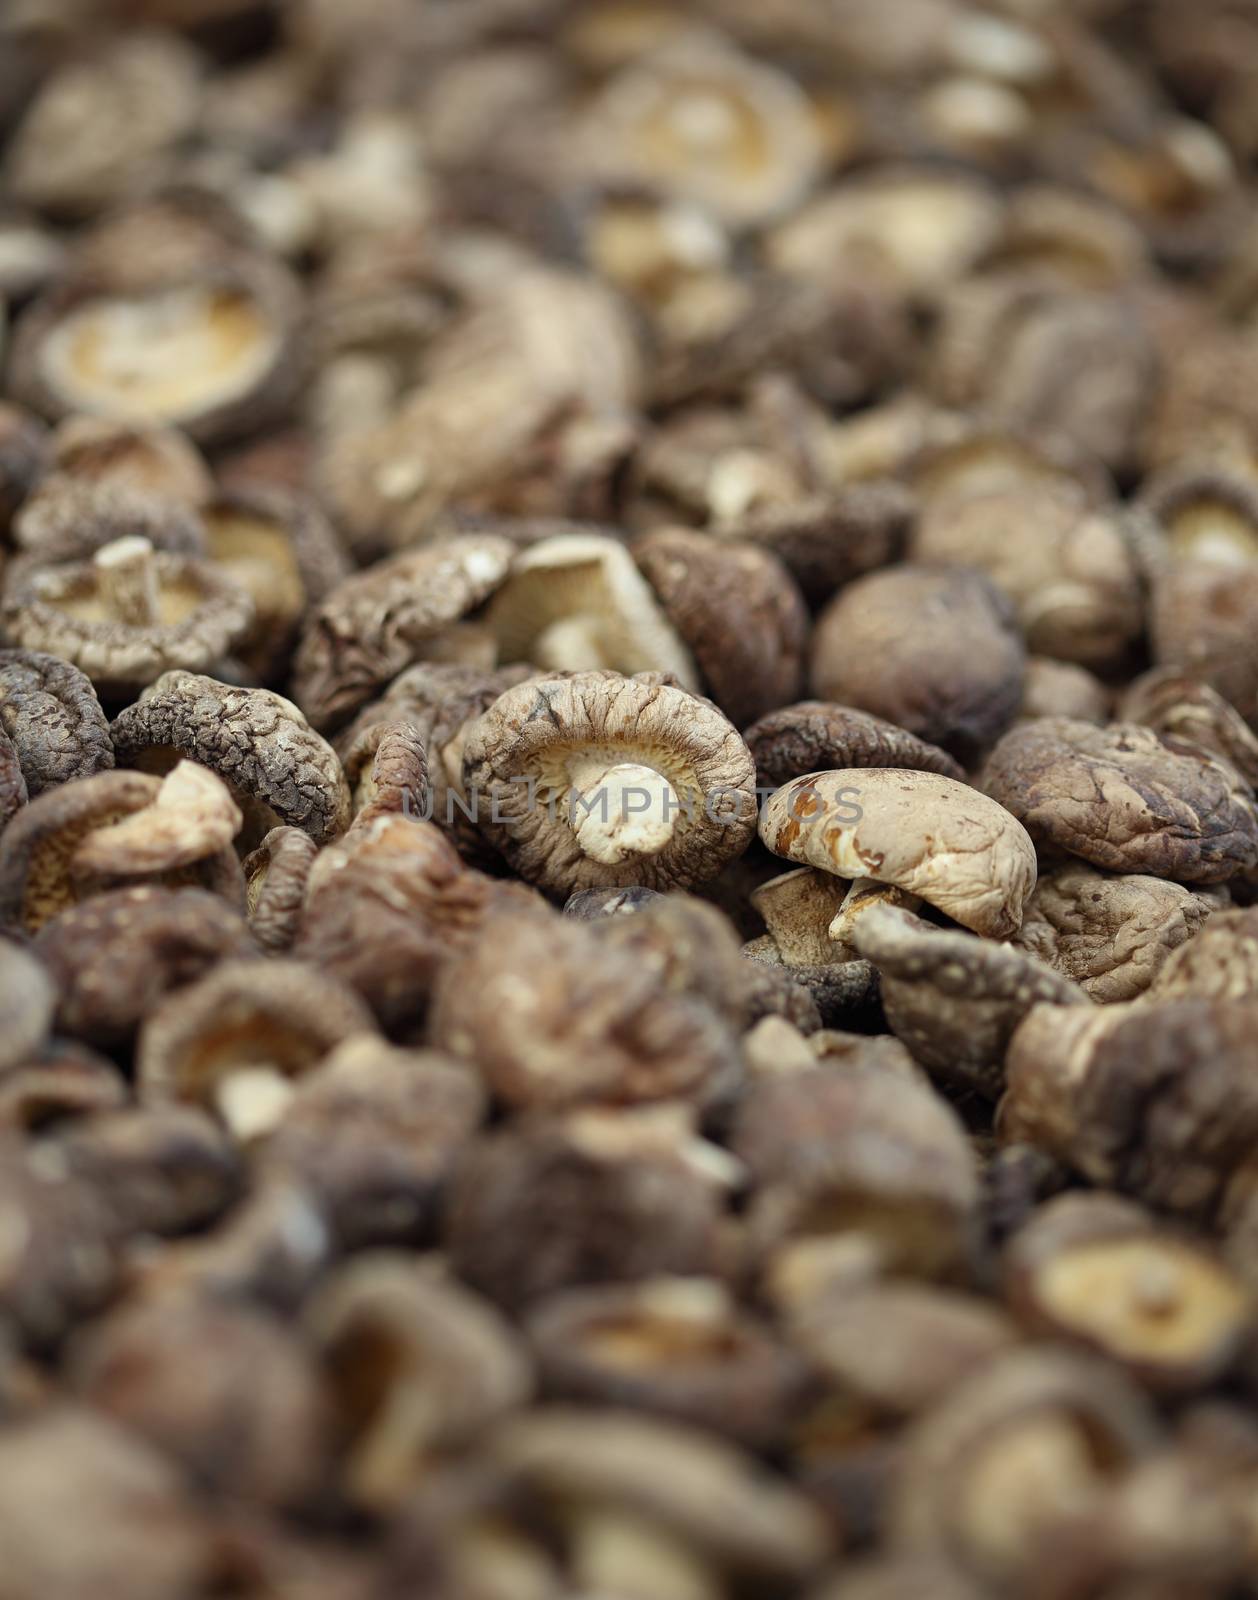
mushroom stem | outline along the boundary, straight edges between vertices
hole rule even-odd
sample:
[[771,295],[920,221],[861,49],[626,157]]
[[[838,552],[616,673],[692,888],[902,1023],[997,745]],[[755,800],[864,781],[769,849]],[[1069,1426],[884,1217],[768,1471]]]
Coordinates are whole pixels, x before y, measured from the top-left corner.
[[111,619],[130,627],[152,627],[160,621],[157,577],[153,546],[148,539],[136,534],[118,539],[100,549],[94,558],[100,598]]
[[232,1070],[214,1089],[214,1101],[221,1117],[238,1141],[247,1143],[270,1134],[282,1120],[295,1094],[292,1080],[275,1067],[261,1064]]
[[557,620],[544,629],[532,646],[530,654],[535,664],[549,670],[583,671],[600,669],[608,664],[601,629],[597,618],[587,614],[574,614]]
[[572,781],[568,804],[568,820],[585,855],[605,865],[617,865],[631,855],[655,855],[665,848],[672,838],[683,803],[665,775],[646,764],[587,761],[576,761],[570,769]]
[[853,881],[838,911],[829,925],[828,933],[831,940],[850,945],[853,943],[853,932],[857,919],[874,904],[886,904],[914,910],[922,903],[919,898],[896,886],[883,883],[868,877],[860,877]]

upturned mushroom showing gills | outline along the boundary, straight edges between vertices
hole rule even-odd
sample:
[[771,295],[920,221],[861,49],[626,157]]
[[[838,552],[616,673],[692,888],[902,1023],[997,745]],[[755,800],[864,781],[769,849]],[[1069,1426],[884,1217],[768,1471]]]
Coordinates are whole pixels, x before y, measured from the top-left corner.
[[1007,938],[1020,928],[1024,906],[1036,883],[1036,851],[1024,827],[1004,808],[972,788],[939,774],[904,770],[850,769],[804,775],[778,790],[766,804],[760,824],[761,839],[775,854],[853,880],[872,880],[916,895],[964,926],[988,937]]
[[711,703],[644,673],[630,679],[608,670],[528,681],[500,697],[468,732],[464,752],[464,791],[477,802],[479,823],[521,876],[557,898],[581,889],[628,883],[660,889],[687,887],[711,878],[747,847],[755,828],[755,766],[737,731]]

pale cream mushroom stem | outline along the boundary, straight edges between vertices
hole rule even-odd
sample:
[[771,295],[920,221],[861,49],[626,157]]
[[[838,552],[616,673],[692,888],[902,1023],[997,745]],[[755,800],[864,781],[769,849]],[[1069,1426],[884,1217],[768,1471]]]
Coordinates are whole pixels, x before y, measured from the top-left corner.
[[94,562],[101,601],[111,619],[130,627],[152,627],[159,621],[159,598],[154,548],[148,539],[138,535],[130,535],[115,540],[95,553]]
[[631,761],[616,762],[603,757],[577,758],[568,764],[571,781],[567,817],[585,856],[606,865],[617,865],[631,855],[656,855],[669,844],[683,805],[668,777],[651,766]]
[[857,877],[851,884],[838,911],[829,925],[828,933],[831,940],[849,945],[853,944],[853,932],[857,919],[871,907],[878,904],[888,904],[914,911],[921,905],[920,898],[894,885],[883,883],[869,877]]

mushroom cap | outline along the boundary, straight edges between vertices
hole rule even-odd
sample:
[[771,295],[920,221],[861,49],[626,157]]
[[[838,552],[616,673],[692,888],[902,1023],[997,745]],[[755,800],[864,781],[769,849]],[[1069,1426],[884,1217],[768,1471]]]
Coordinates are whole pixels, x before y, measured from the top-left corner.
[[[737,731],[711,703],[645,675],[629,679],[613,672],[590,672],[529,681],[503,694],[469,730],[464,750],[463,788],[479,798],[479,823],[521,876],[552,895],[565,898],[578,889],[636,884],[661,889],[690,886],[715,876],[726,862],[741,854],[755,831],[754,767]],[[623,764],[666,777],[679,808],[650,796],[652,813],[670,812],[671,831],[655,854],[632,853],[617,863],[587,856],[569,815],[580,816],[580,791],[572,763],[591,761],[610,771]]]
[[1128,1001],[1145,992],[1172,952],[1197,938],[1207,920],[1227,904],[1226,890],[1189,887],[1144,874],[1109,875],[1078,861],[1069,861],[1040,876],[1014,943],[1076,982],[1100,1004]]
[[149,272],[135,271],[128,283],[121,274],[85,275],[50,290],[29,306],[15,327],[11,369],[14,389],[37,411],[53,420],[78,411],[138,425],[176,425],[201,444],[221,442],[272,419],[286,404],[300,376],[293,358],[300,304],[296,283],[277,260],[219,250],[217,259],[174,264],[156,261]]
[[1158,565],[1186,563],[1216,564],[1234,569],[1258,564],[1258,489],[1249,473],[1188,463],[1157,472],[1143,487],[1138,506],[1152,522],[1157,540],[1150,554]]
[[217,895],[194,888],[171,889],[151,884],[108,891],[63,912],[40,929],[33,947],[58,982],[57,1021],[59,1031],[109,1049],[130,1040],[143,1018],[167,992],[196,980],[222,959],[242,959],[257,952],[244,920]]
[[206,767],[224,781],[245,816],[242,847],[249,850],[275,825],[298,826],[321,844],[339,835],[350,822],[350,794],[340,763],[331,747],[310,728],[297,705],[270,690],[236,687],[190,671],[176,670],[162,674],[135,703],[122,710],[110,729],[118,760],[149,770],[163,771],[182,756]]
[[[1109,719],[1111,695],[1106,686],[1087,669],[1077,664],[1032,654],[1027,660],[1023,698],[1019,714],[1020,720],[1033,720],[1040,717],[1061,716],[1101,724]],[[1141,720],[1130,716],[1125,720]]]
[[1154,576],[1149,621],[1153,658],[1158,665],[1177,667],[1216,689],[1253,728],[1258,724],[1258,566],[1237,567],[1211,562],[1174,565]]
[[213,493],[213,477],[203,456],[185,435],[174,428],[138,425],[97,416],[75,414],[62,419],[50,438],[53,472],[73,481],[96,486],[116,486],[169,501],[173,500],[194,509],[203,505]]
[[1020,927],[1025,903],[1035,885],[1037,866],[1033,842],[1015,817],[989,797],[954,780],[934,773],[859,768],[809,774],[792,781],[771,797],[762,814],[759,836],[773,853],[851,879],[864,877],[896,886],[922,898],[962,925],[989,938],[1006,938]]
[[777,787],[805,773],[835,769],[894,768],[931,772],[964,782],[964,770],[950,754],[894,724],[865,711],[818,699],[773,709],[745,730],[744,738],[756,762],[757,780],[761,787]]
[[57,998],[53,977],[46,965],[8,939],[0,939],[0,1073],[6,1072],[37,1052],[45,1041],[51,1029]]
[[29,796],[17,749],[5,731],[0,726],[0,833],[17,812],[27,803]]
[[130,483],[83,480],[58,471],[44,479],[13,520],[13,539],[21,553],[8,580],[29,572],[32,566],[84,560],[116,539],[138,535],[148,539],[155,549],[183,556],[204,557],[206,548],[205,531],[196,509],[173,497],[147,492]]
[[76,667],[58,657],[37,651],[0,650],[0,726],[14,745],[30,798],[76,778],[90,776],[115,765],[107,720],[88,677]]
[[1146,990],[1149,1000],[1184,998],[1258,999],[1258,910],[1251,906],[1243,910],[1220,909],[1211,916],[1208,924],[1189,942],[1170,953]]
[[1090,998],[1075,984],[1021,949],[935,928],[901,907],[875,904],[859,917],[852,936],[861,955],[878,967],[883,1009],[892,1032],[908,1046],[915,1059],[941,1077],[996,1098],[1003,1088],[1003,1063],[1008,1040],[1033,1004],[1086,1005]]
[[333,1047],[351,1034],[375,1031],[371,1013],[355,993],[332,976],[298,961],[225,961],[195,983],[166,997],[143,1021],[136,1053],[136,1074],[143,1093],[158,1099],[213,1100],[216,1090],[234,1073],[261,1067],[273,1068],[288,1076],[298,1076],[318,1063]]
[[690,649],[712,698],[738,727],[794,698],[802,687],[808,618],[803,598],[785,566],[768,551],[748,542],[720,541],[682,529],[661,529],[636,540],[631,551],[673,626]]
[[1009,600],[981,573],[964,568],[901,565],[860,578],[843,589],[819,617],[813,635],[812,680],[816,696],[872,712],[968,761],[991,745],[1016,717],[1022,694],[1026,651]]
[[[45,470],[49,449],[47,431],[39,419],[17,406],[0,400],[0,536],[8,537],[10,520],[30,494]],[[0,349],[4,334],[0,331]]]
[[439,649],[441,634],[483,603],[504,580],[516,551],[511,541],[490,534],[448,539],[396,557],[347,578],[330,591],[307,618],[293,666],[293,692],[314,726],[322,729],[345,720],[412,663]]
[[1234,707],[1212,687],[1183,670],[1171,667],[1151,669],[1128,686],[1118,706],[1119,720],[1149,726],[1171,747],[1190,747],[1231,765],[1252,786],[1258,785],[1258,738]]
[[171,872],[229,850],[243,820],[226,787],[211,771],[190,761],[180,760],[162,780],[151,805],[140,812],[92,830],[76,848],[70,862],[72,872],[103,878],[140,876]]
[[698,676],[689,648],[672,625],[626,548],[615,539],[597,534],[570,534],[542,540],[520,553],[488,608],[486,620],[497,641],[500,659],[505,663],[530,661],[547,670],[613,669],[626,674],[654,670],[672,675],[684,689],[698,689]]
[[[50,650],[77,665],[104,691],[116,694],[138,691],[172,668],[203,669],[217,664],[246,633],[254,613],[250,597],[209,564],[158,550],[151,555],[157,583],[158,621],[149,625],[115,621],[101,597],[98,562],[76,562],[35,568],[7,590],[0,612],[9,637],[18,645],[33,650]],[[116,541],[106,549],[117,550],[123,541]]]
[[982,787],[1023,823],[1033,838],[1111,871],[1146,872],[1188,883],[1220,883],[1258,862],[1258,814],[1252,790],[1230,765],[1168,745],[1152,730],[1127,722],[1100,728],[1060,717],[1015,726],[993,750],[982,773]]
[[296,936],[303,909],[307,882],[318,851],[315,841],[302,829],[285,825],[270,830],[243,862],[250,930],[261,949],[271,955],[287,950]]

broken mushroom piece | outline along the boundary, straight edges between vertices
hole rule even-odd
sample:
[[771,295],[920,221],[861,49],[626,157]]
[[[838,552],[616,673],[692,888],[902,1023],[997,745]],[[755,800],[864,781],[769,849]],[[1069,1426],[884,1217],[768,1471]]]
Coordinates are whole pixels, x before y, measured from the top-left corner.
[[81,667],[102,695],[127,699],[173,667],[204,671],[222,660],[246,633],[253,615],[253,603],[244,592],[203,562],[155,550],[148,540],[138,535],[120,538],[98,550],[92,560],[31,569],[7,590],[0,613],[11,641],[30,650],[47,650]]
[[696,690],[699,678],[689,649],[670,621],[626,548],[615,539],[599,534],[569,534],[540,541],[519,554],[486,610],[486,623],[497,645],[498,659],[505,663],[528,662],[544,670],[582,672],[605,668],[628,674],[649,671],[671,674],[682,688]]
[[218,443],[273,420],[288,402],[299,378],[299,363],[294,359],[300,304],[296,283],[276,259],[223,249],[221,244],[199,261],[155,258],[150,264],[131,253],[125,272],[115,269],[95,279],[85,275],[52,288],[28,307],[15,328],[10,368],[13,390],[37,411],[53,420],[77,412],[135,424],[177,425],[200,444]]
[[295,704],[267,689],[235,687],[188,670],[164,672],[135,703],[123,709],[110,730],[119,762],[162,773],[184,757],[214,772],[227,786],[245,819],[240,848],[250,850],[276,825],[298,826],[320,845],[342,833],[350,818],[350,795],[340,764],[331,747],[310,728]]
[[797,696],[802,687],[808,619],[803,599],[787,568],[770,552],[751,543],[720,540],[679,529],[663,529],[639,538],[631,548],[633,557],[651,585],[668,618],[693,654],[711,697],[739,728]]
[[777,791],[767,803],[759,825],[762,841],[776,854],[852,880],[873,880],[921,898],[965,927],[988,938],[1006,938],[1017,930],[1036,879],[1035,849],[1025,829],[1008,811],[974,789],[934,773],[860,768],[804,775]]
[[1101,728],[1061,717],[1016,725],[993,750],[980,777],[983,789],[1023,823],[1035,841],[1115,872],[1145,872],[1191,884],[1221,883],[1258,863],[1258,809],[1248,783],[1228,764],[1162,740],[1152,729],[1120,722]]
[[1081,988],[1022,950],[934,927],[900,907],[881,905],[870,908],[854,927],[853,936],[858,952],[878,969],[883,1010],[892,1032],[907,1045],[916,1060],[952,1086],[974,1089],[993,1100],[1002,1092],[1004,1058],[1010,1036],[1033,1004],[1086,1005],[1090,1000]]
[[224,962],[194,984],[167,997],[142,1023],[136,1054],[136,1073],[142,1094],[154,1100],[179,1099],[213,1107],[242,1143],[268,1134],[281,1120],[294,1093],[292,1080],[309,1070],[349,1034],[375,1031],[371,1013],[357,995],[331,975],[297,961],[275,960],[268,962]]
[[817,697],[871,712],[942,748],[968,765],[984,752],[1015,719],[1022,696],[1026,653],[1011,603],[982,573],[949,567],[899,565],[857,580],[843,589],[817,620],[812,646],[812,685]]
[[68,909],[40,929],[33,947],[57,981],[57,1030],[109,1050],[129,1043],[141,1022],[166,993],[196,980],[223,959],[245,959],[257,950],[242,917],[218,896],[202,890],[145,885],[106,892]]
[[508,539],[486,534],[447,539],[387,560],[348,578],[331,590],[306,620],[293,667],[293,693],[314,726],[323,729],[343,722],[415,661],[467,661],[487,667],[494,666],[493,630],[461,622],[497,589],[508,572],[516,549]]
[[1006,1294],[1016,1312],[1038,1333],[1079,1342],[1127,1367],[1139,1380],[1156,1391],[1178,1393],[1202,1390],[1221,1377],[1238,1351],[1253,1314],[1247,1290],[1202,1245],[1159,1224],[1139,1206],[1107,1193],[1064,1194],[1042,1206],[1006,1246],[1004,1262]]
[[889,1511],[891,1541],[898,1547],[949,1556],[974,1578],[1014,1592],[1031,1581],[1035,1566],[1067,1537],[1079,1518],[1135,1463],[1152,1451],[1159,1435],[1154,1412],[1139,1387],[1105,1362],[1048,1345],[1029,1345],[1008,1352],[969,1377],[911,1428],[906,1438]]
[[502,695],[468,731],[463,756],[463,789],[478,798],[478,824],[520,875],[552,896],[565,898],[578,889],[635,884],[658,889],[685,888],[710,879],[745,849],[755,830],[754,767],[736,730],[711,703],[646,674],[629,679],[611,671],[531,680]]
[[243,819],[225,785],[211,771],[188,760],[180,760],[161,781],[151,804],[139,812],[93,829],[78,845],[70,858],[70,872],[86,878],[126,878],[173,872],[230,849]]
[[809,772],[857,768],[895,768],[931,772],[963,782],[964,768],[945,751],[872,713],[822,700],[811,700],[773,710],[745,730],[744,738],[756,762],[758,785],[773,789]]
[[1209,918],[1227,905],[1227,891],[1215,888],[1192,888],[1144,874],[1107,875],[1081,862],[1067,862],[1041,875],[1025,908],[1023,924],[1012,942],[1077,984],[1101,1005],[1131,1000],[1146,991],[1173,951],[1195,939]]
[[501,1416],[525,1404],[533,1387],[528,1362],[515,1332],[493,1305],[441,1274],[439,1267],[404,1256],[381,1253],[363,1256],[343,1267],[316,1292],[304,1315],[305,1328],[322,1360],[338,1422],[349,1447],[343,1469],[347,1492],[357,1504],[384,1511],[406,1497],[438,1454],[475,1440]]

